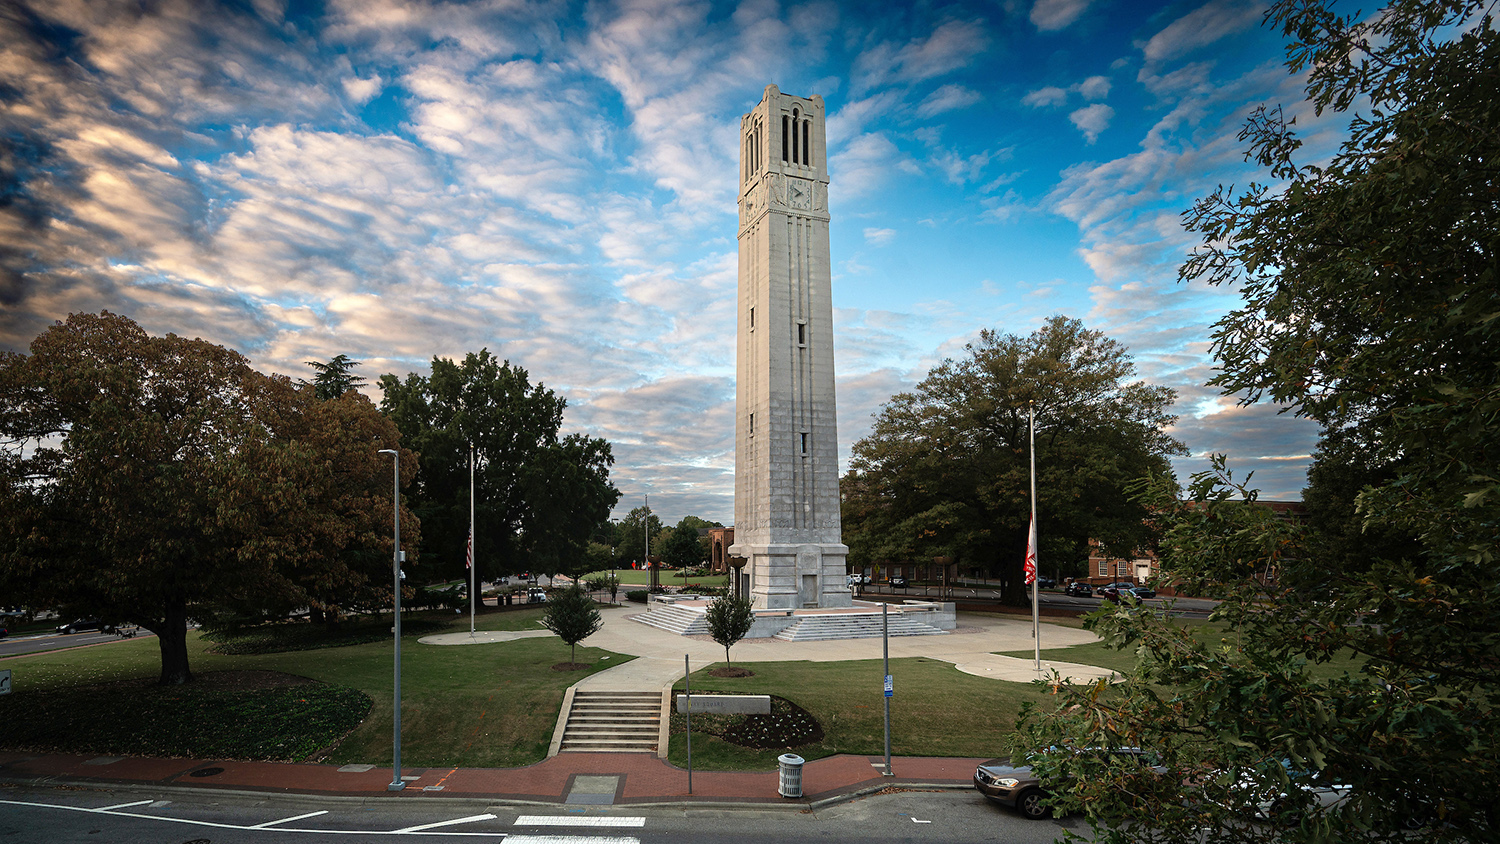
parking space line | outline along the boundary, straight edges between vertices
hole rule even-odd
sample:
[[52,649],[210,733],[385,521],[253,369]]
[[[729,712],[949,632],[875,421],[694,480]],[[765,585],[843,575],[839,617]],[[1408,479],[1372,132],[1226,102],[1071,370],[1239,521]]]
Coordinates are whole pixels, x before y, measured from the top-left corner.
[[496,815],[489,813],[478,815],[421,825],[396,830],[392,832],[399,834],[411,833],[448,826],[485,820],[495,819]]
[[328,813],[327,810],[320,810],[301,815],[267,822],[247,827],[247,829],[263,829],[285,823],[320,816]]
[[103,812],[108,812],[119,809],[149,804],[155,801],[151,800],[142,800],[133,802],[104,807],[93,809],[90,811]]

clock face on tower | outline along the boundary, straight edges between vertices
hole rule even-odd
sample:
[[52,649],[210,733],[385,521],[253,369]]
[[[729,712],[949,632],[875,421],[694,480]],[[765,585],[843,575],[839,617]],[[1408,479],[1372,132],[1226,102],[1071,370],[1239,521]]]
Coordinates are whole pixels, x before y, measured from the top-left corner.
[[812,203],[812,183],[807,180],[793,177],[788,179],[788,205],[793,208],[803,210],[810,210]]

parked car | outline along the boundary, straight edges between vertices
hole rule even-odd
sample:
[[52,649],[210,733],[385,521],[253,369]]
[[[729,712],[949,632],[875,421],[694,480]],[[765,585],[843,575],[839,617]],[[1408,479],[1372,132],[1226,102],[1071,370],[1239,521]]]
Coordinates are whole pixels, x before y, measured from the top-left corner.
[[1350,786],[1336,782],[1320,772],[1300,769],[1289,760],[1280,760],[1286,779],[1284,784],[1301,796],[1295,799],[1280,781],[1280,775],[1270,773],[1278,763],[1274,760],[1267,763],[1267,768],[1241,769],[1232,788],[1238,804],[1247,807],[1256,818],[1275,822],[1294,823],[1300,810],[1324,811],[1335,808],[1346,801],[1351,790]]
[[547,595],[545,590],[540,588],[530,588],[527,592],[527,603],[541,603],[547,601]]
[[850,574],[847,581],[849,585],[860,585],[867,582],[864,574]]
[[56,632],[60,634],[72,634],[87,631],[113,632],[114,626],[102,623],[99,619],[76,619],[72,622],[57,626]]
[[1046,589],[1050,589],[1055,588],[1056,583],[1054,579],[1046,576],[1039,575],[1036,579],[1039,588]]
[[891,577],[889,580],[890,586],[894,588],[906,588],[908,584],[907,580],[903,577]]
[[1080,597],[1090,597],[1094,594],[1093,588],[1089,583],[1082,581],[1074,581],[1067,584],[1064,590],[1065,594],[1069,596]]
[[[993,760],[977,767],[973,779],[975,788],[989,800],[1017,809],[1027,819],[1038,820],[1052,816],[1052,809],[1044,803],[1053,793],[1029,765],[1011,766],[1008,760]],[[1165,769],[1155,766],[1154,755],[1137,748],[1120,748],[1111,750],[1090,748],[1071,752],[1086,753],[1107,753],[1133,760],[1156,774],[1163,773]],[[1047,752],[1061,751],[1059,747]]]
[[1134,594],[1136,598],[1144,600],[1157,597],[1156,591],[1146,586],[1138,585],[1130,588],[1130,592]]
[[1122,590],[1128,592],[1135,588],[1135,584],[1130,582],[1115,582],[1096,589],[1096,594],[1106,600],[1112,601],[1116,600],[1120,597]]

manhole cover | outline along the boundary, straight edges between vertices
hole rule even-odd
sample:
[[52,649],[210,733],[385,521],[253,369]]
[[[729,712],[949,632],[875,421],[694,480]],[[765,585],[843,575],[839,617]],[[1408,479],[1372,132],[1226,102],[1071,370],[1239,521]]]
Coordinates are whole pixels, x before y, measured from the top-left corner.
[[195,770],[190,772],[189,776],[199,778],[214,776],[223,773],[225,769],[221,767],[208,767]]

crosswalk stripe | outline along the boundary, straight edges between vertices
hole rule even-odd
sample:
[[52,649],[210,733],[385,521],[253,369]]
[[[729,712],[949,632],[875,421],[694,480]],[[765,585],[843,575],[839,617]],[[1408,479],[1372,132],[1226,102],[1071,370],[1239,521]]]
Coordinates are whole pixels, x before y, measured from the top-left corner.
[[421,825],[396,830],[392,832],[397,834],[414,832],[441,827],[492,819],[496,818],[495,814],[486,813],[478,815]]
[[644,827],[645,817],[590,816],[540,816],[525,815],[517,817],[515,826],[568,826],[591,827]]

